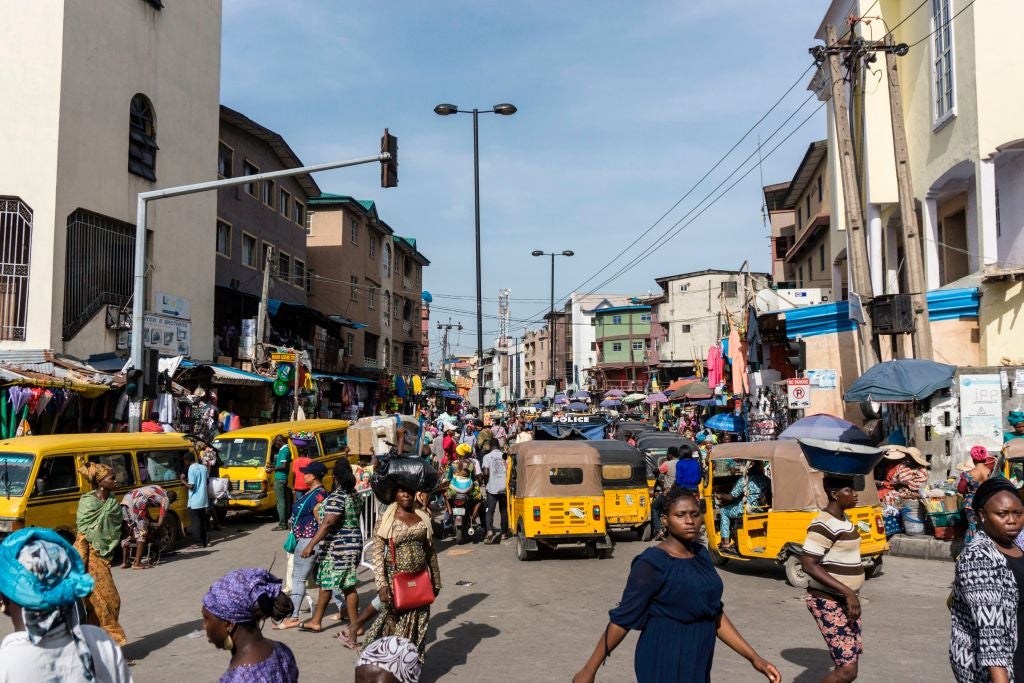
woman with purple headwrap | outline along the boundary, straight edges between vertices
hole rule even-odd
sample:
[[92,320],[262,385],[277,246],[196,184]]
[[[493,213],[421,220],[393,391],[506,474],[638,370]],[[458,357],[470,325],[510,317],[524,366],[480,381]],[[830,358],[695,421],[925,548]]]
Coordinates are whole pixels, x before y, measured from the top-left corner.
[[261,629],[266,618],[281,619],[292,612],[291,599],[281,591],[282,580],[259,568],[248,568],[232,571],[215,582],[204,597],[202,610],[203,624],[209,641],[218,648],[230,651],[232,656],[228,670],[219,678],[219,683],[294,683],[298,681],[299,671],[293,653],[285,644],[264,638]]

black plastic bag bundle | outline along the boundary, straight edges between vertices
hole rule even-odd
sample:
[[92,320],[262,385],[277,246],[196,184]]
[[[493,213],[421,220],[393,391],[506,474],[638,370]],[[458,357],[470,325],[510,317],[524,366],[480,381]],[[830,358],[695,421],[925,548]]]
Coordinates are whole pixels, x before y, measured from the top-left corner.
[[394,502],[396,487],[401,486],[412,491],[432,492],[437,488],[439,480],[439,474],[431,465],[421,458],[413,456],[394,456],[380,459],[370,480],[372,490],[377,498],[387,504]]

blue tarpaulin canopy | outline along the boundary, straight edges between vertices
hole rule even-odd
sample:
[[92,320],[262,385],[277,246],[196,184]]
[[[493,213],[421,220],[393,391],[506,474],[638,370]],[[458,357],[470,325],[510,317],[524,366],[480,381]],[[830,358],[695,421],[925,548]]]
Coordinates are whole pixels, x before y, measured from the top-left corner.
[[577,420],[559,421],[540,419],[534,420],[533,425],[535,432],[534,438],[538,440],[549,440],[554,439],[561,440],[574,439],[597,440],[605,438],[608,421],[604,418],[593,416],[586,416]]
[[731,413],[720,413],[713,416],[704,422],[704,426],[711,429],[728,432],[741,433],[745,431],[745,423],[743,417],[735,415]]
[[955,366],[920,359],[898,359],[877,364],[869,369],[852,384],[843,397],[846,402],[874,401],[879,402],[906,402],[924,399],[939,390],[950,388],[955,370]]
[[778,440],[797,440],[803,438],[810,438],[830,441],[868,445],[874,445],[874,443],[863,430],[852,423],[837,417],[827,414],[815,414],[797,420],[779,434]]

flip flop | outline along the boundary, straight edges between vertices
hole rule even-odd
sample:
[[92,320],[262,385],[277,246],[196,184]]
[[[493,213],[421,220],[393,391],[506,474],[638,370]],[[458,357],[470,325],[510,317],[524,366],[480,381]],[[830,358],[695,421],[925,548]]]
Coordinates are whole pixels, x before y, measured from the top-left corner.
[[285,622],[283,621],[279,624],[275,624],[272,628],[272,630],[287,630],[299,627],[302,624],[297,620],[295,620],[295,623],[290,625],[285,625]]
[[304,622],[298,626],[299,631],[314,633],[321,633],[325,630],[322,625],[319,629],[317,629],[306,626],[306,622]]

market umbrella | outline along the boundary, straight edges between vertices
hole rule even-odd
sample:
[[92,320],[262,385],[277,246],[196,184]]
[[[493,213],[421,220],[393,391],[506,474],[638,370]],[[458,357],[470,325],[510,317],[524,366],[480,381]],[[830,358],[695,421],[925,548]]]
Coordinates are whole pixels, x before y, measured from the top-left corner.
[[569,399],[563,394],[557,394],[554,399],[554,404],[569,404]]
[[779,434],[778,440],[795,440],[807,438],[838,442],[858,444],[873,446],[873,442],[864,431],[852,423],[832,415],[822,413],[808,416],[796,421]]
[[678,379],[670,383],[663,392],[669,395],[688,384],[698,381],[698,378],[693,377],[689,378],[684,378]]
[[588,409],[588,405],[583,402],[575,401],[568,404],[567,408],[571,411],[578,412],[583,412]]
[[924,399],[941,389],[950,388],[956,367],[928,360],[912,359],[898,359],[877,364],[866,371],[852,384],[844,396],[844,401],[852,403],[865,401],[886,402],[906,402]]
[[422,381],[422,388],[441,391],[450,391],[455,389],[455,386],[451,383],[441,379],[433,378],[427,378]]
[[707,399],[712,397],[714,393],[707,383],[701,381],[686,384],[672,393],[669,399],[674,401],[692,399]]
[[745,431],[745,422],[742,416],[738,416],[731,413],[720,413],[713,416],[704,422],[704,427],[725,432],[741,433]]
[[606,399],[600,403],[600,408],[614,408],[620,406],[622,402],[618,400],[614,399]]
[[627,403],[637,403],[642,401],[647,397],[643,394],[639,393],[635,393],[625,396],[622,400]]
[[573,399],[576,401],[585,401],[591,399],[589,392],[585,390],[578,390],[573,395]]
[[605,393],[605,398],[620,398],[624,396],[625,392],[621,390],[616,389],[612,389]]
[[656,392],[647,396],[644,400],[645,404],[652,405],[659,404],[668,402],[666,395],[660,392]]

